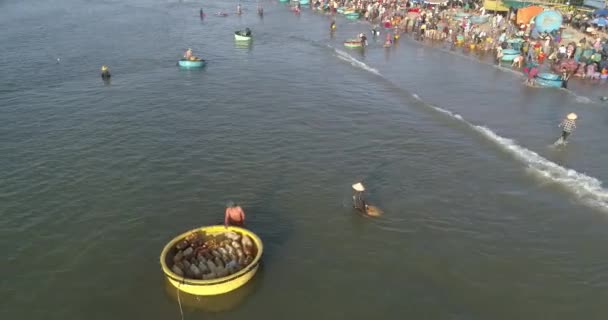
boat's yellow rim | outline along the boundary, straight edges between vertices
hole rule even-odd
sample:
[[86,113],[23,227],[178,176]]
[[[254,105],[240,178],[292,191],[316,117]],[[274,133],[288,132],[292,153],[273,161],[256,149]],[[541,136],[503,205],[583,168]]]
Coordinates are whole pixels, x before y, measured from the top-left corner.
[[[207,226],[194,229],[181,234],[170,241],[163,249],[160,256],[160,264],[165,275],[175,281],[185,284],[200,286],[212,286],[232,281],[255,269],[260,261],[263,250],[263,245],[261,240],[255,233],[243,228],[232,226],[225,227],[222,225],[217,225],[213,226]],[[178,242],[184,239],[193,232],[202,232],[200,231],[208,232],[211,234],[220,233],[228,231],[232,231],[239,232],[250,237],[256,245],[257,253],[253,261],[249,265],[238,272],[228,276],[220,278],[207,280],[195,279],[187,278],[176,274],[170,269],[165,260],[168,253]]]

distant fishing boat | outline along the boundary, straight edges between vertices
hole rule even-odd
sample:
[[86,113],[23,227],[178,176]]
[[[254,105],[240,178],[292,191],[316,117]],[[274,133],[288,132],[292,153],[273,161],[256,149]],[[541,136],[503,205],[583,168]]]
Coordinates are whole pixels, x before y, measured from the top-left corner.
[[182,59],[178,61],[178,65],[181,67],[188,68],[200,68],[204,66],[205,66],[206,62],[205,60],[201,59],[190,60],[186,59]]
[[234,34],[235,40],[240,41],[248,41],[252,39],[252,37],[251,35],[247,35],[241,31],[235,31]]
[[359,40],[348,40],[344,42],[344,46],[350,48],[360,48],[363,46],[361,41]]

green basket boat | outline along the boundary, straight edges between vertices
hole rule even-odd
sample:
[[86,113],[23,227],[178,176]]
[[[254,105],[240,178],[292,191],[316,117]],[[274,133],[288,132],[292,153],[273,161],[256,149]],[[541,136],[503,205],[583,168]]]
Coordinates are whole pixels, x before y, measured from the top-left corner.
[[344,46],[348,48],[362,48],[362,42],[359,40],[348,40],[344,42]]
[[283,3],[290,2],[290,0],[279,0],[279,2]]
[[202,59],[192,60],[182,59],[178,61],[178,65],[181,67],[188,68],[200,68],[206,65],[206,61]]
[[345,14],[345,17],[350,20],[355,20],[359,19],[360,15],[360,14],[356,12],[353,12]]
[[235,31],[234,36],[236,41],[249,41],[253,38],[252,37],[251,35],[247,36],[245,35],[240,31]]

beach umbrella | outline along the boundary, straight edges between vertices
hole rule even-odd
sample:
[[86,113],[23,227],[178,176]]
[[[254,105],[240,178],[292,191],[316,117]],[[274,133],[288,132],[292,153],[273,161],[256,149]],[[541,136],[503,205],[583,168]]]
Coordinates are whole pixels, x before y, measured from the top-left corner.
[[607,16],[608,18],[608,8],[606,9],[599,9],[594,12],[595,15],[602,16]]
[[603,27],[608,25],[608,19],[601,17],[593,20],[592,23],[595,24],[600,27]]
[[551,32],[557,30],[561,27],[563,19],[561,14],[559,12],[552,10],[545,10],[536,16],[535,21],[535,27],[540,33],[545,32]]

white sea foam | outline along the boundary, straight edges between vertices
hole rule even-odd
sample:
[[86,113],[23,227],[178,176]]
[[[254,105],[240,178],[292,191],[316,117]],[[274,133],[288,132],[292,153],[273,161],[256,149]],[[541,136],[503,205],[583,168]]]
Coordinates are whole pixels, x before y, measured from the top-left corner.
[[[512,155],[519,161],[528,167],[530,172],[543,179],[560,185],[580,199],[583,203],[608,212],[608,190],[602,187],[602,182],[595,178],[561,166],[544,158],[536,153],[519,145],[510,139],[499,136],[487,127],[475,125],[467,121],[460,115],[433,105],[425,104],[439,112],[447,115],[464,123]],[[334,48],[337,57],[371,73],[382,76],[377,70],[354,58],[347,53]],[[415,93],[411,95],[416,99],[421,101],[423,100]]]
[[341,50],[337,49],[334,48],[334,52],[336,53],[336,57],[344,61],[348,62],[352,65],[356,67],[360,68],[376,75],[381,76],[380,72],[376,69],[369,66],[363,62],[358,60],[347,53]]
[[602,182],[597,179],[578,172],[572,169],[565,168],[544,158],[536,153],[519,145],[510,139],[499,136],[487,127],[475,125],[465,120],[459,115],[438,107],[430,106],[437,111],[448,115],[465,123],[491,141],[495,143],[504,150],[512,155],[519,161],[526,165],[532,173],[541,178],[560,185],[587,204],[604,210],[608,210],[608,190],[602,187]]

